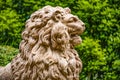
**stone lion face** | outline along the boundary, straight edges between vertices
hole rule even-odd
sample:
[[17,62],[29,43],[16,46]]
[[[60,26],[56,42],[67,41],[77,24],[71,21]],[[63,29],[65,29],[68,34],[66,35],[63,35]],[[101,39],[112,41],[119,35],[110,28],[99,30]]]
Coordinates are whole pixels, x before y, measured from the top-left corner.
[[68,28],[68,33],[70,34],[71,40],[71,44],[74,46],[82,42],[82,40],[79,35],[83,33],[85,29],[85,25],[78,17],[71,14],[66,14],[68,15],[64,15],[64,17],[63,21],[66,25]]
[[68,31],[70,35],[82,34],[85,29],[85,25],[84,24],[78,17],[71,14],[66,14],[68,15],[64,15],[64,17],[63,21],[66,25],[67,27],[68,25]]

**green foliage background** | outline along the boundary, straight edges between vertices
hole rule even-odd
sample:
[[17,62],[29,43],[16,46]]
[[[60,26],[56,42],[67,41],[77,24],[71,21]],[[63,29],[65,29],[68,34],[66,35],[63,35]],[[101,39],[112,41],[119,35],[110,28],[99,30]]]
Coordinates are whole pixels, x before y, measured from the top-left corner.
[[[27,19],[29,18],[30,14],[46,5],[57,6],[65,7],[69,7],[74,15],[77,15],[86,25],[86,29],[83,35],[81,35],[83,42],[82,44],[75,47],[79,54],[79,55],[83,62],[83,69],[81,74],[80,75],[80,79],[83,80],[120,80],[120,30],[120,6],[119,8],[120,1],[118,0],[0,0],[0,65],[6,65],[12,59],[14,55],[18,53],[18,49],[17,49],[21,40],[21,33],[24,28],[24,24]],[[9,45],[7,46],[2,46],[4,45]]]

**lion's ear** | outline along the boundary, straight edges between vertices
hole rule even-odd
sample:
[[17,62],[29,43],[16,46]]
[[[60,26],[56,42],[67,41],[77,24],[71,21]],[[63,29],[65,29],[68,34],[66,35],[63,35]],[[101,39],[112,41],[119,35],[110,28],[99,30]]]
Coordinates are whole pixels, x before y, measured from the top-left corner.
[[66,26],[60,22],[56,23],[53,27],[53,28],[51,32],[51,40],[52,48],[58,50],[62,50],[66,49],[66,48],[69,44],[69,42],[70,38],[66,29]]
[[71,10],[67,7],[68,8],[64,8],[64,9],[67,13],[71,13]]

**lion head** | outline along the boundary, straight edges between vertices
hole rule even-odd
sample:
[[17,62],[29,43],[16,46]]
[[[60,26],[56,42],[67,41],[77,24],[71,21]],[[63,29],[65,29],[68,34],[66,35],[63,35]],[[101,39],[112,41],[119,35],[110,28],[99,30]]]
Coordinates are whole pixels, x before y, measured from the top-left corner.
[[15,79],[15,80],[19,79],[20,80],[25,80],[29,79],[34,80],[77,80],[79,79],[79,72],[81,71],[82,65],[81,61],[77,53],[73,48],[76,45],[80,43],[81,43],[81,39],[79,35],[82,34],[85,28],[84,23],[76,16],[71,14],[70,12],[71,12],[69,8],[66,8],[56,7],[47,6],[33,13],[30,17],[26,22],[25,30],[22,33],[22,39],[23,39],[20,44],[20,54],[17,55],[15,59],[13,59],[11,69],[12,67],[12,72]]
[[[28,43],[28,44],[33,46],[34,45],[38,44],[40,45],[47,46],[45,47],[51,46],[51,48],[58,48],[55,46],[59,45],[60,48],[58,49],[63,49],[62,47],[66,45],[70,44],[71,46],[76,45],[76,41],[78,45],[80,41],[81,43],[81,38],[77,35],[79,35],[83,32],[85,28],[84,24],[78,17],[71,14],[70,13],[70,9],[68,8],[62,9],[64,8],[58,7],[54,7],[56,8],[49,6],[47,6],[42,9],[37,11],[31,15],[30,19],[26,22],[26,28],[22,34],[23,40],[23,41]],[[77,38],[77,42],[76,40]],[[60,46],[61,44],[61,48]]]

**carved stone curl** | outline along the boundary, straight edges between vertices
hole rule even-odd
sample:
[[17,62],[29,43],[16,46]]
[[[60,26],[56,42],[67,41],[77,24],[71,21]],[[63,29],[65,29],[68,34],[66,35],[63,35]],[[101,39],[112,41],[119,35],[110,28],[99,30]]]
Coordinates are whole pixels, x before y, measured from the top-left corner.
[[82,40],[81,39],[79,35],[82,34],[85,28],[84,23],[76,16],[71,14],[70,12],[71,12],[69,8],[54,7],[48,6],[46,6],[41,9],[33,13],[30,17],[31,18],[26,21],[25,29],[22,33],[22,39],[23,39],[20,44],[20,49],[19,47],[20,53],[11,61],[13,62],[9,63],[6,67],[0,69],[1,70],[0,75],[1,80],[47,80],[79,80],[79,74],[81,71],[82,67],[82,63],[76,51],[73,47],[76,45],[80,44]]

